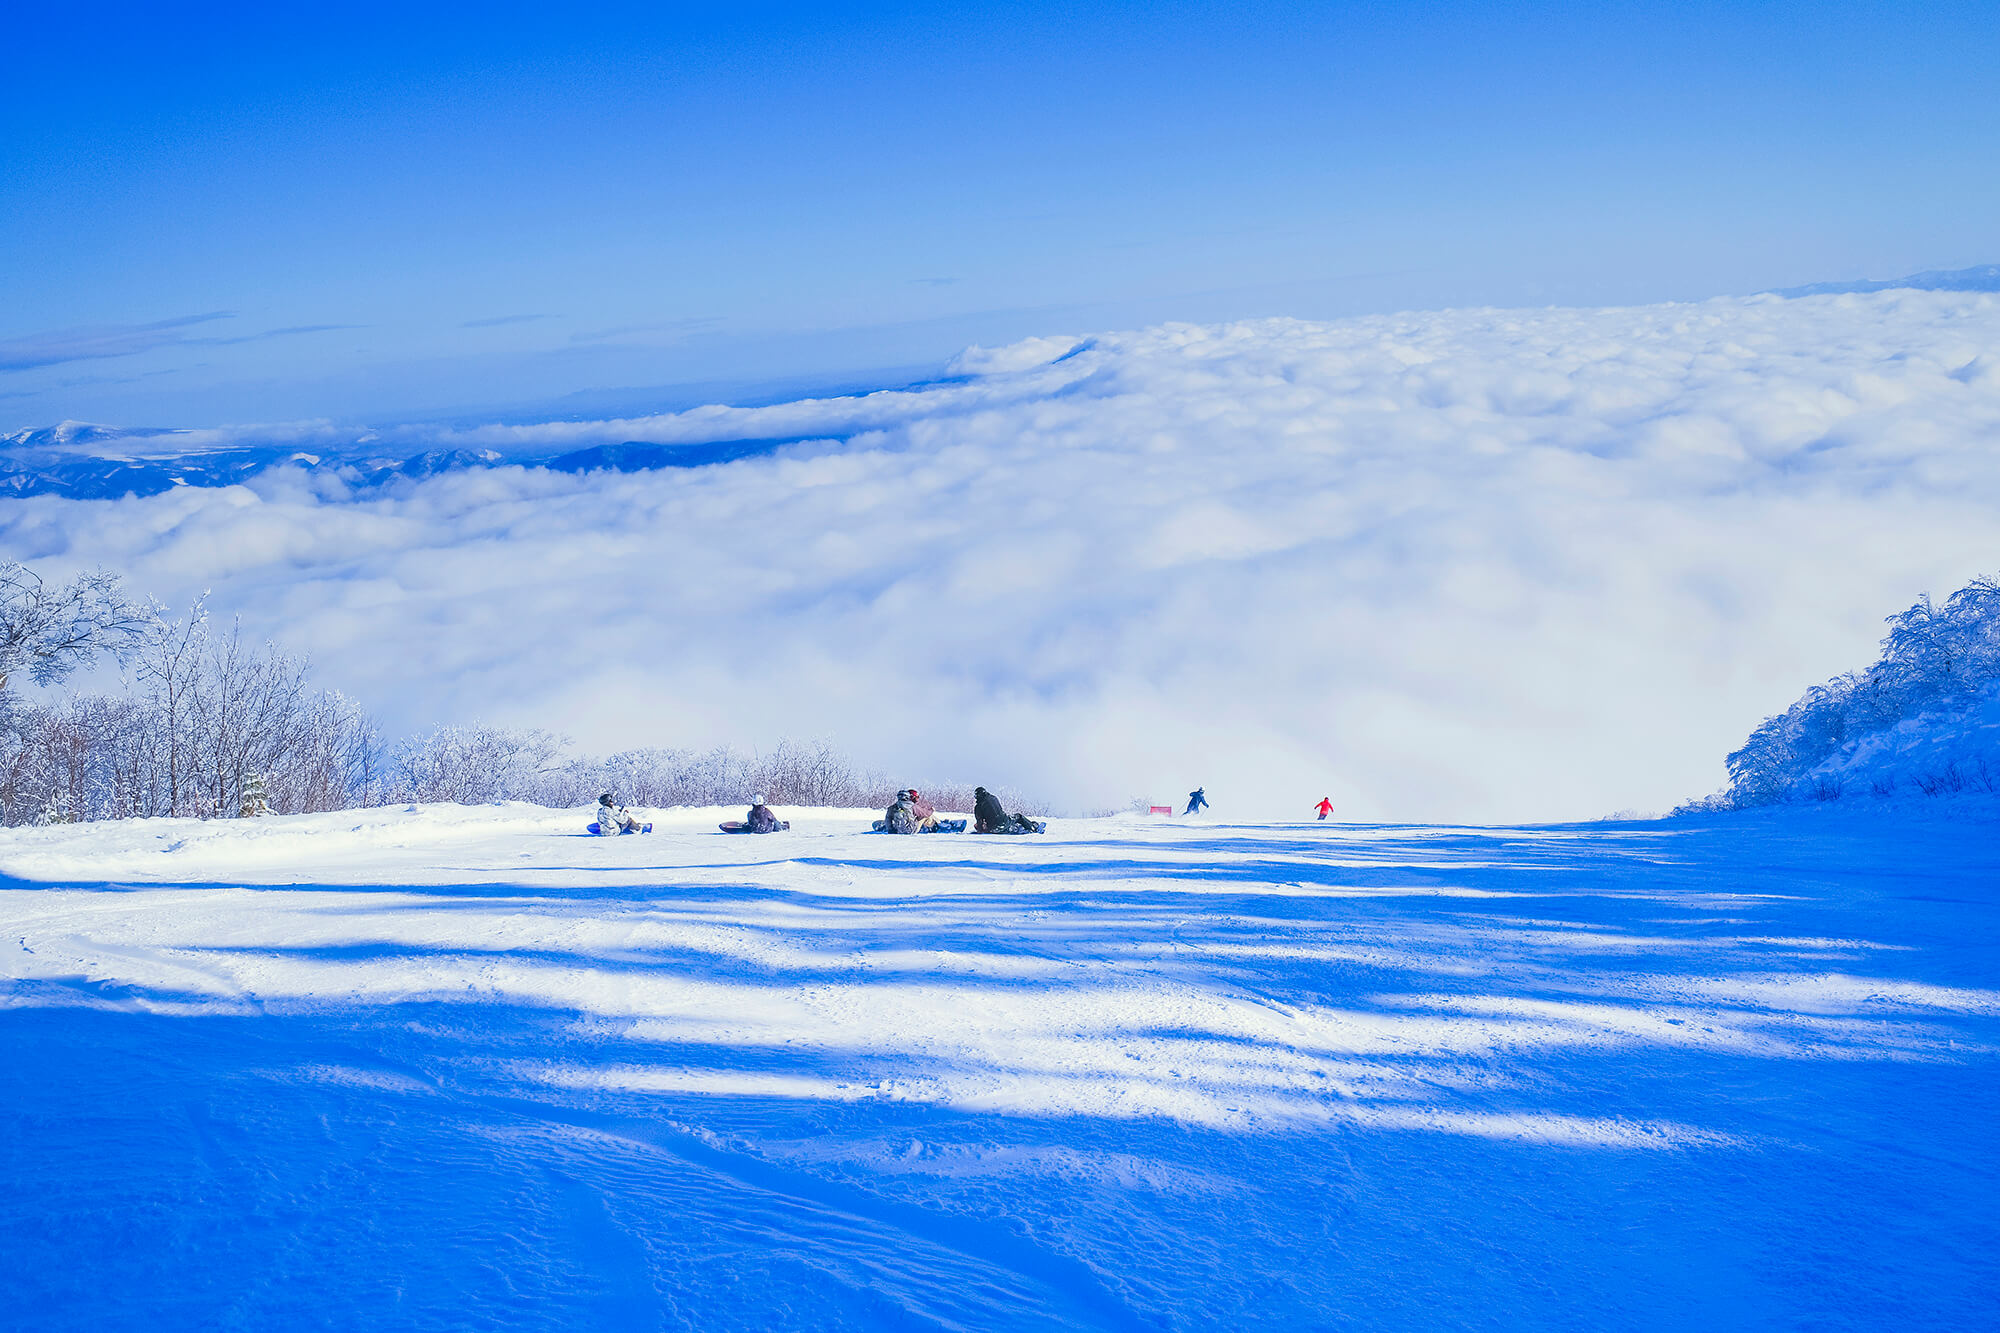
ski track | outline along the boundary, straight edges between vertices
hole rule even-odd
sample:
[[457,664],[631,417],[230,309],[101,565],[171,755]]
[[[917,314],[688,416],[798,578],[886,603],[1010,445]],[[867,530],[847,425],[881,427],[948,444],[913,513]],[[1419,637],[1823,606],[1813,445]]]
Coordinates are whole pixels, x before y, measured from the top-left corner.
[[1058,820],[1044,838],[862,835],[869,812],[788,811],[792,834],[729,839],[711,831],[730,811],[666,811],[653,836],[589,839],[581,813],[506,806],[402,808],[238,822],[153,821],[0,832],[0,1022],[8,1054],[0,1113],[0,1300],[22,1327],[748,1328],[1969,1328],[1997,1309],[1994,1106],[2000,1090],[2000,824],[1778,813],[1699,821],[1489,829]]

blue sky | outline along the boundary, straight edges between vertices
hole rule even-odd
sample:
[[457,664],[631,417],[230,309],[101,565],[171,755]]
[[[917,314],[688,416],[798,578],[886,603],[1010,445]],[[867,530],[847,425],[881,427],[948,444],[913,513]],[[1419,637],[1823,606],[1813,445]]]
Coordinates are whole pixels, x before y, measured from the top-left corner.
[[9,90],[0,114],[0,429],[78,418],[154,425],[623,408],[936,366],[964,344],[1160,321],[1469,305],[1642,302],[1983,263],[1997,258],[2000,29],[1990,6],[1047,5],[833,7],[761,6],[208,7],[194,16],[135,6],[45,6],[9,17]]

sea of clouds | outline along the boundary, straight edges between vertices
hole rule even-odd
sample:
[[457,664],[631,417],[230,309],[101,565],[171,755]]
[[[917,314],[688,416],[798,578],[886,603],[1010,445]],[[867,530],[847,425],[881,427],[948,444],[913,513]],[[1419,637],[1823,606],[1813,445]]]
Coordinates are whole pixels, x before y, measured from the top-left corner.
[[1203,783],[1220,817],[1302,815],[1324,794],[1350,819],[1552,819],[1661,808],[1722,785],[1721,756],[1813,682],[1872,660],[1883,615],[2000,567],[2000,296],[1897,291],[1789,300],[1767,297],[1619,309],[1488,310],[1160,328],[968,351],[941,383],[879,394],[618,421],[391,430],[410,443],[518,453],[606,441],[824,437],[762,457],[698,469],[575,475],[517,466],[470,470],[351,495],[331,478],[280,468],[245,485],[108,501],[40,497],[9,502],[0,521],[0,555],[57,570],[104,563],[169,602],[212,587],[215,606],[316,661],[318,679],[356,695],[399,730],[465,720],[555,727],[590,749],[828,737],[871,766],[1013,786],[1077,809],[1174,798]]

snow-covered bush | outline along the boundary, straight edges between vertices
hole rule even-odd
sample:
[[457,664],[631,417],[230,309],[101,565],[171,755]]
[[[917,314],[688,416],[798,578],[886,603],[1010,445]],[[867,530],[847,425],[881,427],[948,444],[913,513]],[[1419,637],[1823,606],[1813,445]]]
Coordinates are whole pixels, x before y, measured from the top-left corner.
[[[0,690],[4,690],[11,675],[24,671],[40,685],[59,681],[100,652],[122,653],[134,644],[147,627],[149,617],[124,599],[117,576],[102,570],[88,572],[64,585],[52,587],[24,564],[0,561]],[[0,706],[9,701],[0,695]]]
[[1767,719],[1727,761],[1733,783],[1725,794],[1700,805],[1742,807],[1797,801],[2000,792],[2000,578],[1977,578],[1938,606],[1928,595],[1889,620],[1881,658],[1872,666],[1814,688],[1784,713]]
[[420,802],[453,802],[471,804],[521,797],[534,791],[555,763],[564,743],[559,738],[541,730],[443,726],[402,746],[394,755],[393,799]]
[[[898,790],[913,784],[909,777],[894,778],[860,768],[828,740],[803,742],[787,739],[763,755],[724,746],[702,751],[651,747],[620,752],[602,759],[580,757],[555,761],[508,792],[512,797],[555,807],[589,804],[602,792],[613,792],[620,801],[645,808],[742,804],[758,793],[777,805],[883,809],[893,801]],[[972,786],[958,783],[929,784],[919,779],[915,784],[939,810],[970,812],[973,801]],[[1043,814],[1046,807],[1001,784],[993,788],[1008,808]]]
[[238,814],[242,818],[258,818],[271,813],[265,783],[261,774],[252,773],[246,783]]
[[[739,804],[760,793],[774,804],[882,808],[910,781],[861,770],[828,741],[784,741],[763,755],[723,746],[703,751],[644,747],[600,758],[567,755],[567,741],[544,730],[444,725],[391,748],[363,709],[336,691],[311,688],[307,662],[213,628],[199,599],[184,618],[159,617],[123,646],[132,668],[122,695],[66,695],[0,709],[0,821],[9,826],[55,818],[82,820],[169,815],[212,818],[253,812],[304,813],[387,803],[527,801],[557,808],[592,804],[606,790],[632,805],[655,808]],[[919,785],[939,809],[970,811],[970,787]],[[1041,812],[1038,804],[996,785],[1007,808]]]
[[379,798],[384,790],[380,743],[373,725],[356,705],[336,692],[309,689],[306,664],[267,645],[252,645],[237,632],[215,635],[199,602],[185,619],[155,622],[132,650],[132,676],[123,695],[73,695],[11,709],[0,720],[0,815],[8,825],[28,822],[58,799],[79,820],[160,815],[224,816],[241,811],[253,776],[261,775],[269,808],[282,814],[337,809]]

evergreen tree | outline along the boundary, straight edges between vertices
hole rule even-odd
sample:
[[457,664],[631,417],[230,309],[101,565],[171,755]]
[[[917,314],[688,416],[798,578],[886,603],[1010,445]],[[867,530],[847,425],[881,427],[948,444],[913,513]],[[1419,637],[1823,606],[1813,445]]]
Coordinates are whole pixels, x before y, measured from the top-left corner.
[[245,783],[238,817],[251,818],[267,815],[271,813],[267,798],[264,776],[258,772],[251,772]]

